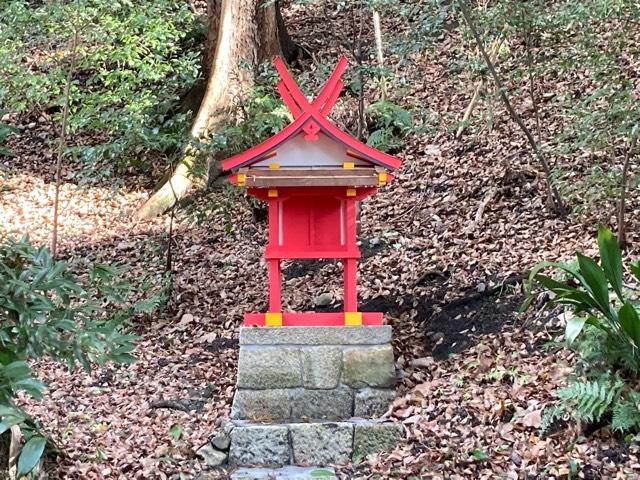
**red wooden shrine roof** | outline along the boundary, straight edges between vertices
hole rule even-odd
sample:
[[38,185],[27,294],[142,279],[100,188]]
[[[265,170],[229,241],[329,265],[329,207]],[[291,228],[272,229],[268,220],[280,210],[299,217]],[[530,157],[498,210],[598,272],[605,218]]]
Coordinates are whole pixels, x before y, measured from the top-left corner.
[[402,164],[399,159],[380,151],[365,144],[340,129],[330,121],[326,117],[338,98],[343,86],[341,77],[347,66],[347,60],[342,56],[335,69],[315,100],[309,102],[289,73],[282,59],[277,56],[274,63],[281,79],[277,84],[278,91],[294,118],[293,122],[276,134],[263,142],[241,153],[224,160],[222,166],[224,170],[233,170],[251,165],[268,157],[274,149],[303,131],[306,140],[311,141],[317,140],[319,132],[346,146],[346,155],[392,170],[397,168]]

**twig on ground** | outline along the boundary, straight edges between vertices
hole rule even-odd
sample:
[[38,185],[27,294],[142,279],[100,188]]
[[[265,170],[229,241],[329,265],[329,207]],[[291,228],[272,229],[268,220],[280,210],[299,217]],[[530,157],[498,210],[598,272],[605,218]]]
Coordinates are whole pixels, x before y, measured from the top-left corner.
[[498,190],[496,187],[491,187],[488,191],[483,199],[480,203],[473,222],[465,229],[465,233],[469,233],[473,232],[476,228],[482,225],[483,218],[484,212],[487,206],[492,200],[496,194]]
[[153,402],[149,405],[151,409],[156,409],[163,408],[183,411],[188,412],[194,410],[188,406],[184,401],[180,400],[173,400],[161,399]]

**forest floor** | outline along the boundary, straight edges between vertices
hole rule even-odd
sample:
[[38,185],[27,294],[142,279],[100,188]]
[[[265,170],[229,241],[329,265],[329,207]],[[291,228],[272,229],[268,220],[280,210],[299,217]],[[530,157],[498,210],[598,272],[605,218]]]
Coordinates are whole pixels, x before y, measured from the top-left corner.
[[[405,86],[396,95],[406,106],[419,105],[439,115],[443,123],[434,133],[409,136],[399,154],[404,163],[394,182],[362,206],[360,300],[364,310],[384,311],[394,331],[394,346],[401,379],[392,415],[406,426],[406,440],[393,452],[338,469],[343,478],[608,478],[632,478],[640,472],[640,447],[601,427],[583,431],[571,423],[557,422],[545,435],[540,434],[541,415],[571,368],[572,354],[554,341],[561,332],[556,318],[535,313],[518,318],[523,274],[537,261],[570,258],[576,249],[594,255],[596,224],[612,222],[611,204],[595,205],[585,213],[557,217],[544,206],[542,178],[523,138],[498,104],[478,106],[478,110],[493,108],[493,126],[474,127],[457,142],[450,127],[464,112],[472,91],[472,83],[451,73],[458,32],[453,30],[438,38],[434,54],[425,56],[418,68],[398,70]],[[35,367],[50,389],[43,402],[22,399],[64,453],[52,468],[60,478],[191,478],[203,470],[194,453],[228,416],[234,392],[238,328],[244,311],[262,311],[266,305],[266,268],[261,258],[266,236],[265,221],[256,221],[245,199],[221,187],[196,196],[175,214],[173,245],[173,281],[166,314],[138,319],[137,362],[130,366],[111,365],[87,373],[44,361]],[[169,215],[148,223],[135,223],[134,213],[152,188],[149,178],[132,175],[118,187],[108,183],[83,185],[74,180],[74,165],[66,165],[63,174],[60,238],[64,258],[128,264],[130,278],[164,271],[168,243]],[[0,160],[0,217],[3,234],[29,234],[33,242],[47,244],[51,235],[56,126],[45,117],[20,120],[21,134],[10,141],[16,156]],[[283,293],[285,308],[310,310],[317,295],[327,292],[333,296],[332,308],[341,308],[341,270],[335,261],[287,263]],[[350,23],[322,1],[306,7],[292,7],[286,12],[293,38],[313,51],[319,61],[332,64],[341,47],[331,34],[338,24],[348,29]],[[638,255],[640,198],[629,198],[630,256]],[[341,126],[353,127],[355,98],[342,99],[334,117]],[[543,123],[550,129],[558,119],[542,105]],[[162,408],[165,400],[175,408]]]

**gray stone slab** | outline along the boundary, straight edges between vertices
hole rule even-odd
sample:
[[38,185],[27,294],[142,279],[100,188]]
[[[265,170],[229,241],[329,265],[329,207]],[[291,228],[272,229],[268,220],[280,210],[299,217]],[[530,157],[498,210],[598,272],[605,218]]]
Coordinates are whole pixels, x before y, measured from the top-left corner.
[[347,463],[351,458],[353,446],[353,423],[300,423],[289,425],[293,454],[293,458],[296,465],[306,466],[310,465],[341,464]]
[[210,441],[211,445],[217,449],[223,451],[228,449],[230,445],[230,438],[228,434],[224,433],[219,433],[213,437]]
[[367,387],[355,393],[354,412],[354,417],[371,418],[378,418],[386,412],[395,398],[395,390],[391,389],[375,389]]
[[283,466],[291,463],[291,452],[287,427],[278,425],[262,425],[258,426],[235,427],[231,433],[231,444],[229,454],[229,464],[237,466]]
[[275,389],[273,390],[237,390],[235,394],[232,406],[231,415],[232,419],[267,421],[284,420],[291,418],[291,400],[288,389]]
[[231,474],[231,480],[337,480],[334,468],[322,467],[303,467],[289,466],[276,469],[258,468],[247,468],[239,469]]
[[342,348],[335,346],[306,346],[301,348],[301,352],[303,360],[303,387],[310,389],[332,389],[338,386],[340,378],[342,362]]
[[240,327],[240,345],[376,345],[387,344],[391,342],[392,334],[391,326],[385,325],[381,326],[356,326],[320,327]]
[[222,465],[226,462],[228,457],[227,453],[216,449],[212,444],[208,443],[203,446],[197,450],[196,455],[201,458],[202,458],[206,466],[215,467]]
[[375,387],[382,388],[389,388],[394,386],[395,382],[395,367],[392,347],[388,345],[382,346],[354,347],[343,350],[343,357],[342,382],[347,385],[353,388]]
[[356,423],[354,427],[353,452],[353,456],[354,460],[359,460],[372,453],[393,450],[403,435],[403,428],[401,424],[388,422],[389,423],[367,422]]
[[295,347],[261,346],[245,346],[240,349],[238,364],[237,387],[252,389],[275,389],[297,387],[302,386],[302,366],[300,349]]
[[316,390],[298,389],[290,391],[291,397],[291,419],[296,420],[316,419],[335,420],[347,419],[353,416],[353,391],[345,386],[337,389],[325,390]]

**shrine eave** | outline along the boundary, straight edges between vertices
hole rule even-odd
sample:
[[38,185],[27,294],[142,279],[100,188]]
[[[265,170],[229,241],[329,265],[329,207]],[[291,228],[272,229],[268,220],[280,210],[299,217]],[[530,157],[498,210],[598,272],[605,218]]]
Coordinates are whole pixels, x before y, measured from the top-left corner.
[[401,161],[397,158],[368,146],[342,130],[320,114],[316,109],[304,113],[279,132],[261,143],[241,153],[222,161],[222,170],[229,171],[248,166],[263,159],[264,156],[282,144],[302,131],[307,123],[314,122],[319,127],[321,132],[335,141],[344,145],[346,150],[351,151],[350,155],[357,155],[361,159],[393,171],[401,165]]

